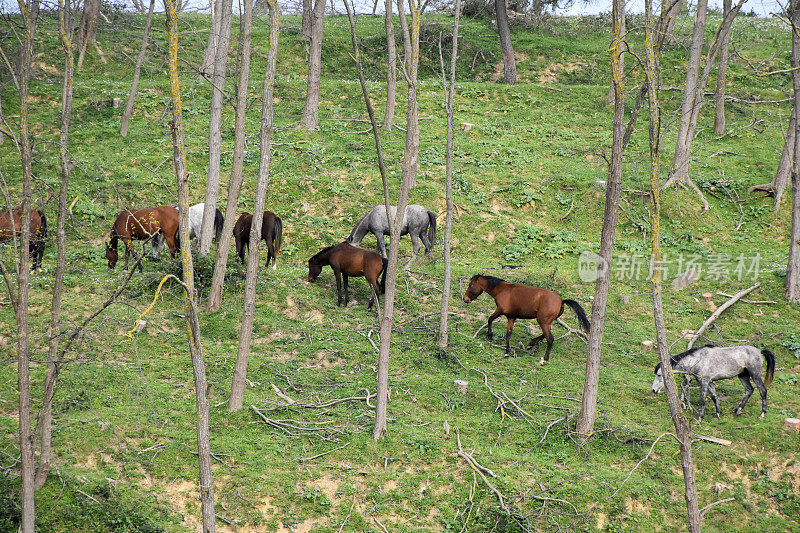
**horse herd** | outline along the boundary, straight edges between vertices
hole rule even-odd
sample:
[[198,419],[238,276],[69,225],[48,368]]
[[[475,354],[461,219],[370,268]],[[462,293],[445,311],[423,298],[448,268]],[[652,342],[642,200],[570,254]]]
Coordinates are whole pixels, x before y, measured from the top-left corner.
[[[386,206],[382,204],[376,206],[358,220],[346,241],[322,249],[308,260],[308,282],[316,281],[324,266],[330,266],[334,272],[337,288],[337,306],[349,304],[348,281],[350,277],[365,277],[371,291],[368,310],[384,291],[387,263],[384,236],[390,234],[389,217],[395,218],[396,207],[390,205],[388,218]],[[548,362],[554,339],[550,326],[563,314],[565,304],[574,311],[583,330],[589,333],[590,323],[584,310],[577,301],[563,298],[554,291],[506,281],[492,276],[476,274],[471,279],[462,299],[467,304],[485,292],[494,298],[497,307],[487,321],[487,337],[493,339],[492,322],[501,316],[507,317],[505,353],[511,355],[510,338],[517,319],[536,319],[542,332],[529,343],[529,350],[544,340],[548,344],[539,364]],[[771,351],[748,346],[720,347],[708,345],[686,351],[671,358],[672,372],[692,376],[699,382],[701,403],[699,418],[703,417],[707,394],[711,394],[718,418],[721,412],[713,382],[738,376],[745,389],[745,395],[735,411],[739,415],[754,391],[750,379],[754,381],[762,399],[761,419],[766,414],[767,388],[772,382],[775,368],[775,358]],[[178,233],[178,209],[169,205],[154,208],[124,209],[118,214],[110,231],[105,251],[109,269],[113,269],[118,261],[118,241],[122,240],[125,246],[125,269],[132,254],[141,273],[142,266],[132,241],[151,241],[154,257],[167,246],[173,259],[180,244]],[[424,245],[427,256],[431,258],[436,236],[436,214],[422,206],[410,204],[405,211],[400,235],[410,235],[414,257],[420,250],[420,240]],[[276,267],[282,241],[283,225],[281,218],[271,211],[264,211],[260,238],[267,243],[268,252],[266,265]],[[47,235],[47,218],[42,210],[31,210],[29,253],[33,269],[40,269]],[[22,206],[0,213],[0,243],[14,239],[21,233]],[[237,255],[243,264],[252,226],[253,214],[242,213],[233,228]],[[200,235],[205,204],[200,203],[189,207],[189,238],[194,239]],[[377,253],[358,247],[368,232],[377,237]],[[654,370],[653,394],[663,390],[664,380],[660,363]],[[219,239],[225,221],[222,213],[216,208],[214,220],[215,237]]]

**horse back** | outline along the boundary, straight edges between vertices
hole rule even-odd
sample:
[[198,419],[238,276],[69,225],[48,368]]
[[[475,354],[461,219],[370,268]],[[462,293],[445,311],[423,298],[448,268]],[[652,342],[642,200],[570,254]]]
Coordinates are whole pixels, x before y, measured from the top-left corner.
[[562,299],[560,295],[550,290],[518,283],[504,282],[499,286],[494,298],[504,315],[511,318],[519,318],[523,319],[538,318],[546,320],[554,320],[562,313]]
[[[12,210],[11,217],[6,209],[0,211],[0,242],[10,240],[16,235],[20,235],[21,231],[22,210],[22,206],[17,206]],[[32,208],[30,224],[29,228],[32,240],[38,235],[43,219],[43,212]]]

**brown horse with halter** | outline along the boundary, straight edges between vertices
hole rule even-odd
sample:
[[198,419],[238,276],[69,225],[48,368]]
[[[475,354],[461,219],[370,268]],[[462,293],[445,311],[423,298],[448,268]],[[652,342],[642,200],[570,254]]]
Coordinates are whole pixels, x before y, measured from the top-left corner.
[[512,283],[493,276],[475,275],[471,279],[463,298],[464,303],[469,303],[485,291],[494,298],[497,308],[488,319],[487,332],[489,340],[493,339],[492,322],[501,315],[507,316],[506,355],[510,354],[510,339],[514,324],[516,319],[536,319],[543,333],[532,340],[528,347],[531,348],[543,340],[547,339],[547,347],[545,355],[540,361],[540,365],[548,361],[554,338],[551,332],[551,324],[562,315],[565,303],[574,310],[584,331],[589,332],[590,324],[583,308],[574,300],[564,299],[556,292],[519,283]]
[[[32,262],[31,266],[33,270],[40,269],[47,235],[47,222],[46,217],[43,211],[31,209],[30,234],[29,256]],[[22,222],[23,215],[22,206],[18,206],[10,211],[4,210],[0,211],[0,243],[12,240],[21,234]]]
[[[134,256],[135,261],[140,261],[133,245],[133,240],[146,240],[153,239],[154,247],[157,243],[157,235],[162,234],[170,251],[170,256],[174,258],[179,242],[177,233],[179,220],[178,215],[178,210],[168,205],[155,208],[149,208],[134,210],[125,209],[120,212],[115,221],[110,232],[110,238],[106,246],[106,257],[108,261],[108,268],[113,270],[118,260],[118,239],[122,240],[126,247],[125,260],[125,267],[127,271],[130,254]],[[139,263],[139,271],[143,271],[141,263]]]
[[[277,269],[277,256],[280,251],[282,240],[282,220],[274,213],[270,211],[264,211],[261,230],[261,239],[266,241],[268,252],[266,266],[268,267],[271,261],[273,262],[273,269]],[[249,249],[249,242],[252,225],[253,215],[246,212],[240,215],[234,227],[233,232],[235,239],[236,251],[237,255],[240,259],[241,263],[245,263],[245,248]]]
[[[386,267],[388,260],[382,257],[378,253],[353,246],[346,242],[335,245],[326,247],[308,260],[309,267],[308,282],[314,282],[317,278],[325,265],[329,265],[333,270],[336,278],[337,288],[337,306],[342,305],[342,276],[344,284],[344,305],[348,305],[348,277],[365,277],[372,291],[372,297],[369,301],[367,309],[371,308],[378,295],[384,293],[385,285]],[[378,276],[384,274],[378,284]]]

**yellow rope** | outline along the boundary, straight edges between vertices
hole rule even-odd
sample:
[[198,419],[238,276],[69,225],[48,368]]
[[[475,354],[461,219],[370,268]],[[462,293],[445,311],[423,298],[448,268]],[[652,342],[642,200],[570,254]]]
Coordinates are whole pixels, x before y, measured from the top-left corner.
[[173,276],[168,274],[161,280],[157,289],[154,296],[153,300],[149,306],[139,315],[133,328],[126,333],[127,337],[133,339],[133,334],[138,327],[139,321],[147,315],[151,311],[160,295],[162,290],[163,285],[167,280]]

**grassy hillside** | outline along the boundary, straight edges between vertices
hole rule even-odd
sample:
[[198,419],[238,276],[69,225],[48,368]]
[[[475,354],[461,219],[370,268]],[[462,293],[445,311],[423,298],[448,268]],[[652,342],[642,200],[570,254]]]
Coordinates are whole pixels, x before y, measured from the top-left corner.
[[[377,444],[371,440],[372,409],[361,399],[318,409],[275,410],[267,416],[293,424],[286,431],[268,425],[249,408],[231,416],[226,407],[242,312],[243,268],[231,260],[222,309],[200,317],[209,379],[216,498],[220,529],[247,531],[337,531],[349,531],[486,530],[557,529],[672,530],[686,523],[677,443],[665,436],[625,481],[659,436],[673,429],[665,399],[650,392],[656,353],[641,344],[654,336],[647,270],[615,266],[604,340],[597,433],[587,445],[578,443],[573,422],[556,422],[575,413],[582,389],[586,344],[574,334],[556,340],[548,366],[522,348],[538,328],[517,322],[514,357],[503,357],[503,320],[493,343],[479,329],[495,306],[486,295],[467,307],[459,299],[471,274],[482,272],[555,290],[590,309],[594,286],[578,277],[578,254],[599,248],[607,167],[611,138],[608,90],[610,19],[604,16],[550,20],[542,29],[513,28],[520,84],[501,86],[502,56],[491,24],[477,19],[465,23],[454,120],[476,126],[456,133],[455,198],[451,348],[444,357],[434,348],[443,268],[440,230],[433,263],[423,256],[400,275],[390,368],[389,436]],[[777,303],[738,303],[719,318],[707,339],[719,343],[751,343],[774,350],[778,363],[766,418],[759,421],[757,396],[738,418],[730,413],[744,392],[737,379],[718,384],[724,415],[693,426],[700,433],[730,439],[730,448],[696,440],[694,450],[701,507],[731,497],[705,514],[706,530],[800,530],[798,438],[782,429],[784,417],[800,415],[800,311],[783,298],[790,215],[789,199],[774,216],[771,200],[746,194],[747,187],[771,180],[790,112],[789,103],[751,103],[785,99],[791,85],[789,76],[755,74],[788,68],[789,32],[775,21],[741,18],[733,30],[736,54],[729,71],[728,135],[715,137],[708,108],[701,116],[691,171],[712,205],[704,215],[693,192],[665,190],[662,226],[670,281],[690,259],[703,267],[700,281],[682,292],[665,287],[664,307],[673,353],[683,349],[686,330],[696,330],[711,312],[702,294],[711,292],[714,305],[753,283],[752,258],[758,253],[758,289],[750,297]],[[383,201],[374,148],[349,49],[346,18],[326,19],[319,132],[296,130],[304,102],[306,49],[298,34],[299,18],[286,16],[282,22],[276,93],[276,130],[267,207],[284,218],[284,245],[276,271],[261,268],[245,404],[265,409],[280,402],[273,385],[294,399],[315,402],[375,394],[377,320],[365,310],[367,285],[354,279],[356,301],[346,308],[335,307],[335,280],[328,269],[314,285],[306,283],[307,259],[320,248],[342,240],[366,208]],[[132,339],[125,335],[152,300],[159,279],[179,265],[148,259],[118,302],[87,330],[60,375],[53,438],[57,461],[47,485],[37,493],[40,530],[184,531],[198,529],[194,396],[179,286],[169,285]],[[127,96],[143,18],[119,13],[100,29],[99,43],[109,63],[91,49],[76,82],[70,154],[75,163],[69,196],[72,200],[64,313],[70,324],[81,321],[119,285],[121,273],[107,270],[102,244],[120,208],[175,204],[163,19],[158,17],[128,139],[118,136],[121,112],[110,101]],[[37,72],[30,91],[35,135],[35,204],[46,211],[54,228],[62,61],[53,18],[44,18],[35,47]],[[444,111],[438,39],[450,31],[447,16],[424,17],[419,104],[421,135],[419,183],[409,200],[444,213]],[[181,76],[193,201],[203,201],[207,161],[209,86],[192,69],[202,57],[208,20],[187,14],[181,20]],[[7,295],[0,295],[0,465],[0,530],[15,530],[17,398],[13,316]],[[635,265],[647,258],[647,126],[641,121],[626,156],[616,253]],[[244,185],[239,210],[251,209],[258,160],[257,141],[261,85],[266,60],[267,24],[256,21]],[[665,49],[663,74],[664,168],[670,166],[690,18],[678,23],[676,42]],[[37,361],[44,359],[55,246],[46,248],[45,269],[32,277],[31,311]],[[382,108],[385,89],[381,19],[364,17],[358,23],[376,108]],[[443,422],[459,429],[462,446],[499,476],[491,481],[515,512],[515,520],[504,515],[495,496],[458,456],[455,430],[445,437]],[[394,193],[398,188],[404,136],[398,129],[382,135]],[[0,148],[1,168],[15,201],[20,195],[19,157],[8,140]],[[223,129],[223,204],[232,151],[233,106],[227,102]],[[2,73],[3,114],[12,121],[19,105],[7,72]],[[635,58],[627,56],[627,88],[633,92],[641,81]],[[644,36],[640,19],[629,20],[631,48],[637,51]],[[528,416],[500,407],[490,390],[514,400]],[[207,260],[197,264],[202,297],[212,274]],[[35,364],[33,389],[40,398],[45,365]],[[405,88],[399,87],[397,124],[404,125]],[[455,392],[454,379],[469,380],[467,394]],[[234,61],[225,90],[235,93]],[[410,257],[410,242],[402,240],[401,261]],[[2,49],[13,58],[15,43],[7,39]],[[578,323],[569,309],[562,318],[574,328]]]

